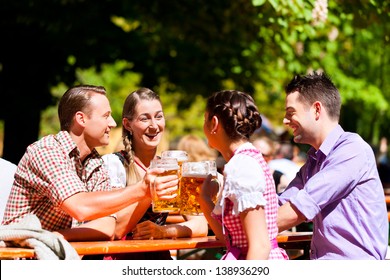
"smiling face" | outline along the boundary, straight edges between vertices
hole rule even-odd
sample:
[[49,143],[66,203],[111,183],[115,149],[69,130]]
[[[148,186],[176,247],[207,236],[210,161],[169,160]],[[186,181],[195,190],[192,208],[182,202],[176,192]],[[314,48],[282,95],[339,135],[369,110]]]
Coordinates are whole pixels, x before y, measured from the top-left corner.
[[156,149],[162,138],[163,133],[165,129],[165,120],[163,112],[161,103],[156,99],[154,100],[141,100],[136,106],[134,117],[132,120],[125,118],[123,120],[123,124],[126,129],[131,132],[132,136],[132,145],[134,150],[143,149]]
[[84,113],[85,126],[84,135],[85,140],[87,145],[91,149],[101,146],[109,145],[109,134],[111,129],[117,125],[111,115],[111,108],[108,100],[106,96],[102,94],[98,94],[94,93],[96,94],[92,94],[88,108],[88,113]]
[[316,129],[315,119],[316,113],[313,106],[306,104],[299,100],[299,92],[295,91],[295,92],[288,94],[286,98],[286,111],[283,123],[288,126],[293,130],[294,142],[298,143],[305,144],[313,145],[315,136],[316,135],[314,129]]

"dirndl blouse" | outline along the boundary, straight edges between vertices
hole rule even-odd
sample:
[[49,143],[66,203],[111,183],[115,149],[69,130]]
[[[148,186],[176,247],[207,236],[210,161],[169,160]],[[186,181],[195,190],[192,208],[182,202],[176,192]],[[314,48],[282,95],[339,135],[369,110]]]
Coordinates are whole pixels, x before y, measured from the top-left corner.
[[[223,188],[219,195],[217,202],[212,214],[217,219],[221,222],[224,227],[225,236],[229,242],[227,246],[234,246],[240,248],[243,254],[246,255],[248,248],[248,241],[244,232],[239,213],[251,208],[262,206],[265,210],[268,233],[271,243],[274,243],[278,233],[277,220],[278,200],[272,175],[261,153],[249,142],[242,145],[236,150],[234,155],[225,166],[224,171],[224,181]],[[284,249],[276,246],[270,252],[269,259],[289,259]]]

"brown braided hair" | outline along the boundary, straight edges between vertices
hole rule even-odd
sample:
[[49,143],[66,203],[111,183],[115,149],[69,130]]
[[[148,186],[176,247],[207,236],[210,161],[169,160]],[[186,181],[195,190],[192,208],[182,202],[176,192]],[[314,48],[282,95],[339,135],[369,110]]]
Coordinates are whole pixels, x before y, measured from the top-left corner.
[[261,127],[262,121],[260,114],[257,107],[254,102],[253,98],[247,93],[235,90],[225,90],[216,92],[207,99],[206,112],[208,112],[208,119],[211,120],[213,116],[217,116],[221,121],[222,125],[228,136],[233,140],[237,140],[244,139],[248,140],[255,130]]

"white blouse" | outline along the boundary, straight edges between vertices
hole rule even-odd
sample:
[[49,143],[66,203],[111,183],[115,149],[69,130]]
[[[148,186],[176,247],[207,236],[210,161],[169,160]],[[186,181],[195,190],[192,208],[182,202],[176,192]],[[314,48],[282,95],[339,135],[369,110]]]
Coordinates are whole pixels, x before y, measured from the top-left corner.
[[119,188],[124,188],[126,185],[126,172],[125,168],[123,164],[117,155],[113,154],[107,154],[102,156],[104,162],[104,166],[108,172],[109,178],[110,176],[111,186],[114,187]]
[[248,142],[240,146],[235,152],[235,154],[224,167],[224,182],[222,192],[221,192],[215,207],[213,213],[221,216],[225,197],[228,198],[234,203],[232,215],[236,215],[250,208],[255,208],[259,205],[264,207],[266,205],[266,201],[263,196],[263,194],[266,188],[266,182],[264,172],[258,162],[251,156],[243,154],[237,154],[238,151],[245,149],[256,149],[252,144]]

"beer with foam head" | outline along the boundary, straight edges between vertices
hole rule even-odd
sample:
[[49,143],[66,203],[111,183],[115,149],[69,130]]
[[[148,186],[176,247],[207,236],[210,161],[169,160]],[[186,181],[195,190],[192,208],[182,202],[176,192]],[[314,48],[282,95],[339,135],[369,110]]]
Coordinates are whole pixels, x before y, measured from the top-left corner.
[[[161,155],[161,158],[176,158],[180,168],[180,173],[182,169],[182,164],[187,161],[188,161],[188,156],[187,152],[180,150],[166,150],[168,151],[163,151]],[[180,176],[182,174],[179,174],[179,178]]]
[[179,178],[178,195],[176,198],[177,204],[180,205],[181,203],[181,183],[182,167],[183,163],[188,161],[188,155],[186,151],[180,150],[166,150],[168,151],[163,151],[161,155],[161,158],[175,158],[177,161],[179,166],[179,170],[178,174]]

